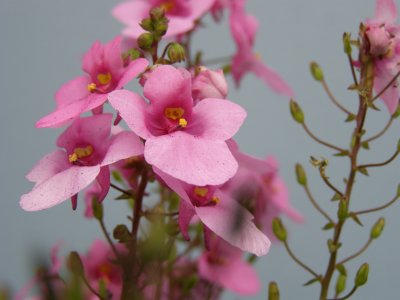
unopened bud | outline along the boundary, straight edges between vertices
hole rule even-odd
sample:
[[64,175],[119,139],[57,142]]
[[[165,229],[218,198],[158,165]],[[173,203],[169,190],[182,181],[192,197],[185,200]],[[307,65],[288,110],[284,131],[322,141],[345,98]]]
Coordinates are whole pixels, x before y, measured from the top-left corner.
[[152,21],[158,21],[165,18],[165,9],[161,7],[155,7],[150,10],[150,17]]
[[306,174],[302,165],[298,163],[297,163],[295,167],[295,169],[297,180],[300,185],[305,186],[307,185],[307,179]]
[[285,242],[287,238],[287,233],[285,228],[280,218],[274,218],[272,222],[272,226],[273,232],[278,240]]
[[319,65],[315,62],[311,62],[310,65],[310,70],[313,77],[316,81],[322,81],[324,78],[323,72]]
[[337,277],[336,288],[336,295],[338,295],[342,293],[346,288],[346,283],[347,277],[345,275],[339,274],[338,279]]
[[340,199],[339,204],[337,215],[339,219],[339,221],[343,222],[348,216],[348,209],[347,202],[345,200],[341,200]]
[[393,112],[392,118],[396,118],[399,117],[400,113],[400,105],[399,105],[394,113]]
[[[135,60],[141,56],[141,52],[137,49],[134,48],[129,50],[125,53],[125,57],[129,58],[130,61],[134,61]],[[113,172],[113,177],[119,175],[119,179],[121,177],[118,172]],[[116,175],[117,173],[118,175]]]
[[352,51],[351,43],[350,38],[351,38],[349,33],[344,33],[343,36],[343,40],[344,52],[349,55],[351,55]]
[[71,251],[68,257],[67,264],[69,270],[75,275],[79,276],[83,276],[84,274],[84,269],[83,264],[79,255],[76,251]]
[[268,296],[268,300],[278,300],[280,299],[280,295],[278,286],[276,282],[271,282],[269,283]]
[[152,32],[154,30],[153,25],[153,23],[151,19],[150,18],[146,18],[141,21],[140,26],[146,31]]
[[153,35],[154,34],[148,33],[143,33],[138,37],[137,42],[138,46],[143,50],[150,50],[153,45],[154,40]]
[[121,243],[125,243],[131,239],[131,236],[129,231],[125,224],[120,224],[116,226],[113,231],[113,237]]
[[103,206],[100,202],[99,204],[97,197],[93,197],[92,200],[92,207],[93,215],[97,220],[101,221],[103,218]]
[[290,111],[292,116],[295,121],[301,124],[304,123],[304,115],[302,110],[298,104],[298,103],[291,99],[290,102]]
[[368,278],[369,270],[369,265],[368,263],[364,263],[359,269],[356,275],[355,280],[355,286],[358,287],[359,287],[363,285],[367,282]]
[[166,33],[168,29],[168,19],[167,19],[153,23],[154,33],[157,35],[158,39]]
[[167,54],[170,61],[173,63],[185,61],[185,50],[182,45],[181,45],[178,43],[172,43],[168,48]]
[[383,231],[385,224],[385,220],[384,218],[380,218],[374,225],[371,230],[370,235],[371,239],[376,239],[380,236]]

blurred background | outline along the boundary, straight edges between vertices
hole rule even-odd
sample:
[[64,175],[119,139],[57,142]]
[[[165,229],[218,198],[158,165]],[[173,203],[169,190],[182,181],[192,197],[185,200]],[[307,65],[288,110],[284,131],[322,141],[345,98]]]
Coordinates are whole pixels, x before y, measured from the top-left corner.
[[[0,64],[2,77],[0,81],[1,102],[0,117],[1,164],[0,197],[0,282],[18,290],[32,275],[33,259],[40,253],[48,253],[52,245],[62,240],[64,254],[72,250],[85,251],[95,237],[102,237],[97,222],[83,218],[83,202],[79,203],[77,212],[72,211],[69,201],[45,211],[30,213],[23,211],[18,204],[20,196],[33,186],[23,177],[41,157],[55,148],[55,141],[61,130],[35,129],[34,123],[55,108],[54,93],[65,82],[81,74],[81,56],[96,39],[107,43],[123,28],[110,14],[111,8],[118,2],[103,0],[1,0],[0,5]],[[357,35],[359,23],[374,14],[375,0],[298,1],[294,0],[248,0],[247,10],[259,19],[261,24],[257,37],[256,48],[268,65],[276,69],[294,89],[296,96],[306,115],[306,122],[316,135],[344,147],[349,144],[353,124],[344,123],[345,116],[330,103],[321,87],[309,74],[309,61],[318,61],[323,69],[328,84],[345,106],[354,111],[358,100],[347,88],[351,82],[351,76],[342,45],[342,34],[346,31]],[[327,173],[337,186],[343,187],[342,179],[348,174],[347,160],[331,157],[332,152],[311,141],[302,129],[293,122],[289,114],[288,100],[273,93],[256,77],[249,74],[242,83],[240,90],[235,89],[231,80],[229,98],[241,104],[248,112],[248,118],[236,138],[242,149],[256,156],[275,155],[280,162],[281,174],[289,187],[292,205],[305,216],[305,223],[300,225],[284,220],[290,232],[290,243],[295,253],[319,273],[325,271],[328,254],[326,242],[332,233],[319,230],[326,221],[313,210],[301,187],[297,185],[294,174],[294,164],[299,161],[306,167],[310,186],[319,203],[332,214],[336,213],[335,206],[329,201],[332,195],[324,186],[315,169],[308,162],[310,155],[327,157],[331,160]],[[396,204],[386,211],[361,217],[364,229],[350,220],[346,227],[340,257],[346,257],[361,248],[368,239],[370,227],[383,214],[387,220],[385,231],[379,240],[372,245],[366,254],[348,264],[350,274],[347,288],[352,288],[354,274],[363,262],[370,262],[370,276],[367,285],[359,289],[353,299],[395,299],[400,293],[399,269],[400,235],[400,204]],[[256,268],[264,284],[261,294],[247,299],[267,299],[267,283],[272,280],[279,282],[282,299],[317,299],[319,289],[317,284],[307,287],[301,287],[311,277],[290,259],[282,246],[276,244],[267,256],[257,261]],[[394,196],[399,182],[399,159],[387,167],[370,171],[370,177],[359,175],[352,202],[352,210],[359,210],[377,206],[388,201]],[[210,18],[206,18],[207,26],[194,37],[194,49],[204,49],[206,59],[233,53],[235,48],[231,39],[225,14],[224,22],[216,25]],[[397,120],[387,134],[360,157],[362,162],[379,162],[387,159],[394,152],[399,135],[399,125]],[[367,123],[367,133],[374,134],[384,127],[389,117],[385,107],[379,102],[380,112],[370,113]],[[125,205],[110,200],[106,204],[106,221],[110,228],[125,218]],[[244,299],[227,292],[223,299]]]

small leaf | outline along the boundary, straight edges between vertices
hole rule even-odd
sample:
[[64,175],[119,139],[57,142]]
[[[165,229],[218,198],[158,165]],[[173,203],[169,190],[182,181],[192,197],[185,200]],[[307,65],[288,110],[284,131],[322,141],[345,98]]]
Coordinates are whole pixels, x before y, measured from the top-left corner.
[[369,150],[370,149],[369,144],[369,143],[365,141],[366,142],[362,142],[361,145],[361,147],[367,150]]
[[363,225],[362,223],[358,217],[355,213],[351,212],[349,215],[358,225],[363,226]]
[[341,275],[346,276],[347,276],[347,271],[344,265],[342,264],[340,264],[336,266],[336,268]]
[[335,224],[332,222],[330,222],[326,224],[322,229],[323,230],[329,230],[333,228],[334,228]]
[[322,280],[318,277],[316,277],[312,279],[303,284],[303,286],[308,286],[320,281]]
[[111,171],[113,172],[111,173],[114,180],[118,182],[123,182],[123,179],[120,173],[120,172],[113,170],[115,171]]
[[337,157],[349,156],[349,151],[345,150],[346,151],[342,151],[334,154],[333,155]]
[[347,89],[350,90],[358,90],[359,88],[359,86],[353,83],[354,84],[349,85]]
[[342,199],[342,197],[339,193],[335,193],[331,200],[332,201],[337,201]]
[[369,175],[367,168],[363,167],[359,167],[358,166],[357,171],[366,176],[370,176]]
[[356,118],[354,114],[348,114],[347,118],[346,118],[345,122],[350,122],[355,120],[355,118]]
[[334,244],[333,240],[331,239],[330,238],[327,242],[328,247],[329,251],[331,254],[335,252],[341,247],[341,243],[337,244]]
[[336,295],[340,295],[346,288],[346,286],[347,276],[340,274],[337,279],[336,286]]
[[[122,200],[133,199],[133,196],[131,195],[126,194],[128,193],[123,193],[121,194],[114,199],[117,200]],[[130,193],[134,192],[132,190],[128,190],[129,194]]]

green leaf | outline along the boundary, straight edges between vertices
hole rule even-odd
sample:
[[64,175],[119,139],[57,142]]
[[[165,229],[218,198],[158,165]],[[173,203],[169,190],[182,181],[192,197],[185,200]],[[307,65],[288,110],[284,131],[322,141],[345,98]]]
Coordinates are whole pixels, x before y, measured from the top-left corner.
[[347,118],[346,118],[345,122],[350,122],[355,120],[356,118],[357,117],[353,114],[348,114]]
[[366,176],[370,176],[369,175],[367,168],[363,167],[359,167],[358,166],[357,171]]
[[319,277],[315,277],[303,284],[303,286],[308,286],[313,284],[317,282],[320,282],[321,280]]
[[344,265],[342,264],[340,264],[336,266],[336,268],[341,275],[347,276],[347,271]]
[[370,149],[369,144],[369,143],[365,141],[366,142],[362,142],[361,145],[361,147],[367,150],[369,150]]
[[330,222],[326,224],[322,229],[323,230],[329,230],[333,228],[334,228],[335,224],[332,222]]
[[355,221],[358,225],[363,226],[362,222],[360,220],[356,214],[352,212],[349,214],[349,215],[353,221]]

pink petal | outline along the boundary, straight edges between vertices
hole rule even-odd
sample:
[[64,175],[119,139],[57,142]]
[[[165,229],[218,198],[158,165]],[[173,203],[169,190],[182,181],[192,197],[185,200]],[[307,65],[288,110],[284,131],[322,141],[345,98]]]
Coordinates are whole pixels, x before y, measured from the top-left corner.
[[233,177],[237,170],[238,165],[228,148],[225,142],[219,141],[208,140],[193,136],[181,131],[178,131],[167,135],[149,138],[146,142],[144,155],[147,162],[157,167],[166,173],[176,178],[188,183],[200,186],[221,184]]
[[59,173],[40,184],[34,187],[34,189],[29,193],[22,196],[20,202],[20,206],[27,211],[36,211],[46,209],[56,205],[70,198],[89,185],[96,177],[100,171],[100,166],[85,167],[71,166],[71,167]]
[[124,86],[134,78],[137,76],[146,69],[149,63],[146,59],[142,58],[138,58],[130,63],[126,69],[125,69],[124,73],[119,81],[116,89],[119,89]]
[[388,24],[392,24],[396,22],[397,18],[397,8],[394,0],[377,0],[376,5],[375,14],[375,18],[378,22],[382,22]]
[[131,92],[127,90],[118,90],[109,94],[109,103],[118,111],[120,115],[125,121],[131,130],[141,137],[146,139],[152,136],[152,135],[148,130],[146,126],[145,119],[146,102],[137,94]]
[[125,131],[119,133],[113,137],[111,143],[103,160],[101,163],[101,166],[105,166],[111,164],[120,160],[128,158],[134,156],[142,155],[144,151],[144,146],[142,142],[138,136],[132,132]]
[[209,11],[213,5],[215,1],[216,0],[204,0],[200,1],[196,0],[192,0],[190,1],[190,5],[191,13],[190,18],[195,20],[200,18],[201,16]]
[[188,230],[190,223],[191,220],[195,214],[195,211],[193,207],[188,201],[182,200],[180,201],[179,212],[179,216],[178,221],[179,227],[183,236],[185,240],[189,241],[190,237],[188,233]]
[[201,101],[193,108],[192,119],[195,124],[189,124],[187,129],[190,133],[193,129],[194,132],[201,130],[198,134],[207,139],[224,141],[232,137],[238,131],[244,120],[247,114],[245,110],[240,106],[228,100],[207,98]]
[[[385,91],[380,97],[384,102],[387,107],[390,114],[393,114],[396,110],[399,104],[400,91],[395,82],[394,84]],[[378,69],[379,67],[377,66],[377,74],[374,81],[374,89],[376,94],[380,93],[393,78],[396,75],[393,75],[385,69]]]
[[57,104],[58,109],[63,107],[77,100],[87,97],[90,93],[87,88],[88,84],[90,84],[91,80],[88,76],[84,75],[71,80],[63,85],[57,92],[55,96]]
[[167,65],[162,65],[153,70],[150,74],[144,86],[144,96],[152,103],[165,103],[165,104],[173,102],[175,104],[191,102],[187,105],[191,106],[192,102],[191,87],[191,75],[187,71],[183,71],[183,69],[176,69],[175,67]]
[[97,195],[98,199],[96,199],[100,202],[102,202],[104,200],[107,195],[110,188],[110,171],[109,167],[102,167],[97,177],[96,176],[96,180],[100,188],[99,194]]
[[267,66],[260,61],[256,61],[253,65],[252,71],[261,79],[265,82],[265,84],[275,92],[289,98],[294,97],[294,93],[291,88],[278,73]]
[[220,201],[216,206],[195,207],[196,212],[201,221],[209,228],[220,237],[232,245],[244,251],[253,253],[258,256],[264,255],[268,253],[270,246],[270,241],[255,225],[252,221],[253,217],[247,210],[234,200],[220,192],[215,192]]
[[207,252],[199,258],[198,264],[200,276],[206,279],[212,283],[218,284],[225,288],[244,296],[256,295],[261,290],[261,283],[258,275],[252,267],[239,259],[231,260],[228,256],[225,264],[212,264],[208,262]]
[[33,168],[26,176],[27,179],[32,182],[39,183],[44,181],[70,167],[70,165],[67,159],[67,154],[61,150],[57,150],[44,156]]
[[121,57],[121,45],[122,37],[118,36],[108,43],[104,45],[104,55],[103,57],[105,65],[110,71],[114,73],[118,73],[120,71],[119,70],[123,69],[123,61]]
[[134,1],[129,1],[123,2],[114,7],[112,11],[112,15],[117,19],[123,23],[127,25],[138,24],[143,19],[147,17],[149,12],[151,8],[151,3],[141,0]]

